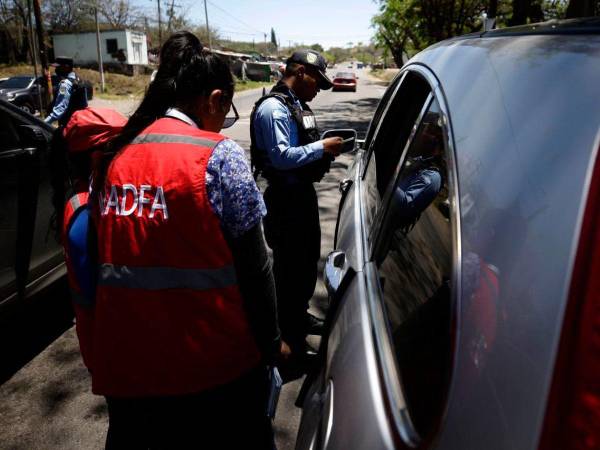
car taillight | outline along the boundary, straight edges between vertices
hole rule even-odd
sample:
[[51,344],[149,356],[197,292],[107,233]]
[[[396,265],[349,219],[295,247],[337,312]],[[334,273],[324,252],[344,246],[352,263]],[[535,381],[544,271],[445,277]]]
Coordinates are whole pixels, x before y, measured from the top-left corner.
[[539,450],[583,450],[600,449],[600,158],[597,157],[593,169],[572,276],[567,307],[565,313],[561,337]]

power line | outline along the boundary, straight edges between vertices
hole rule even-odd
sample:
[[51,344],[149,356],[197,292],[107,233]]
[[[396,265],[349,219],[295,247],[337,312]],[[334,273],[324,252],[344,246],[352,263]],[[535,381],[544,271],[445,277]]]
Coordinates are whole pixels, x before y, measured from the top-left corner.
[[223,29],[219,28],[218,31],[223,33],[232,34],[243,35],[254,36],[261,35],[264,33],[253,33],[243,32],[228,30]]
[[207,0],[208,3],[215,8],[226,14],[226,15],[235,20],[246,27],[261,34],[264,34],[264,31],[259,30],[241,20],[237,18],[227,11],[220,7],[216,5],[211,1]]

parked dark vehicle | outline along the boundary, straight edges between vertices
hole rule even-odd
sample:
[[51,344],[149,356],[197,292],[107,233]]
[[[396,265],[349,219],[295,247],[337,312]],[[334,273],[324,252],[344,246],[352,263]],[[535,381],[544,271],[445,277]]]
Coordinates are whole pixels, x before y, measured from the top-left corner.
[[352,72],[338,72],[332,81],[333,83],[332,91],[348,90],[356,92],[357,87],[357,83],[358,77]]
[[50,183],[51,177],[49,165],[49,144],[53,128],[36,118],[5,101],[0,100],[0,203],[2,207],[0,214],[0,307],[21,299],[31,296],[52,284],[66,273],[61,249],[50,229],[51,217],[54,211],[51,201],[52,192]]
[[38,95],[40,86],[35,81],[35,77],[29,76],[17,76],[9,78],[0,85],[0,98],[9,102],[20,108],[29,114],[33,114],[36,110],[40,111],[40,103]]
[[480,33],[441,42],[418,54],[403,67],[380,101],[365,139],[340,187],[342,194],[333,251],[327,259],[324,271],[330,302],[317,370],[308,376],[298,399],[303,411],[296,449],[321,449],[564,450],[600,448],[600,338],[600,158],[600,82],[600,19],[590,19],[539,24]]
[[[0,84],[0,99],[5,100],[13,104],[26,112],[33,114],[37,111],[41,111],[41,106],[39,93],[41,87],[41,93],[45,92],[45,80],[41,77],[36,78],[32,76],[17,76],[9,78]],[[88,81],[82,80],[89,101],[93,98],[93,85]],[[54,86],[59,81],[57,75],[51,77]]]

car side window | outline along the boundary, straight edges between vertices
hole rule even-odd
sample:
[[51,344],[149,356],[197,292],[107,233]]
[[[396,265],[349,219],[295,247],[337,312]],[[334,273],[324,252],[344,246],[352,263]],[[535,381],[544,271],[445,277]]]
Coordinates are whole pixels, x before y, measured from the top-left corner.
[[453,201],[448,185],[447,135],[438,101],[433,99],[412,140],[395,182],[391,183],[385,196],[387,204],[375,244],[373,255],[377,268],[386,320],[400,378],[399,382],[406,399],[411,420],[419,436],[426,437],[442,413],[448,388],[451,365],[451,293],[453,289],[453,245],[451,217]]
[[[366,210],[368,223],[372,223],[373,218],[381,206],[381,200],[388,185],[392,180],[406,144],[418,117],[428,99],[431,89],[426,80],[416,73],[408,71],[402,80],[397,92],[377,125],[369,147],[369,158],[365,176]],[[376,127],[374,123],[370,127]]]

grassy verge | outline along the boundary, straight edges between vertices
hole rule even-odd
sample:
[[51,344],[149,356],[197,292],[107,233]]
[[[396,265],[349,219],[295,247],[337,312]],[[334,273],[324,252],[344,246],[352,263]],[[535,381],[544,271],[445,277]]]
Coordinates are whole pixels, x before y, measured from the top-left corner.
[[235,92],[240,92],[251,89],[264,87],[267,88],[273,86],[274,82],[264,82],[254,81],[248,80],[246,81],[236,80]]
[[[105,92],[101,94],[100,87],[100,72],[93,70],[76,68],[77,74],[82,78],[92,83],[94,87],[94,96],[97,97],[110,100],[116,100],[126,98],[134,98],[143,96],[150,79],[150,75],[140,75],[130,76],[119,74],[105,72]],[[0,78],[21,75],[32,75],[34,71],[32,65],[0,65]],[[272,86],[272,82],[243,81],[239,80],[236,83],[236,92],[257,88]]]
[[369,74],[383,81],[388,83],[392,81],[392,80],[396,75],[398,73],[399,69],[379,69],[375,70],[371,70]]

